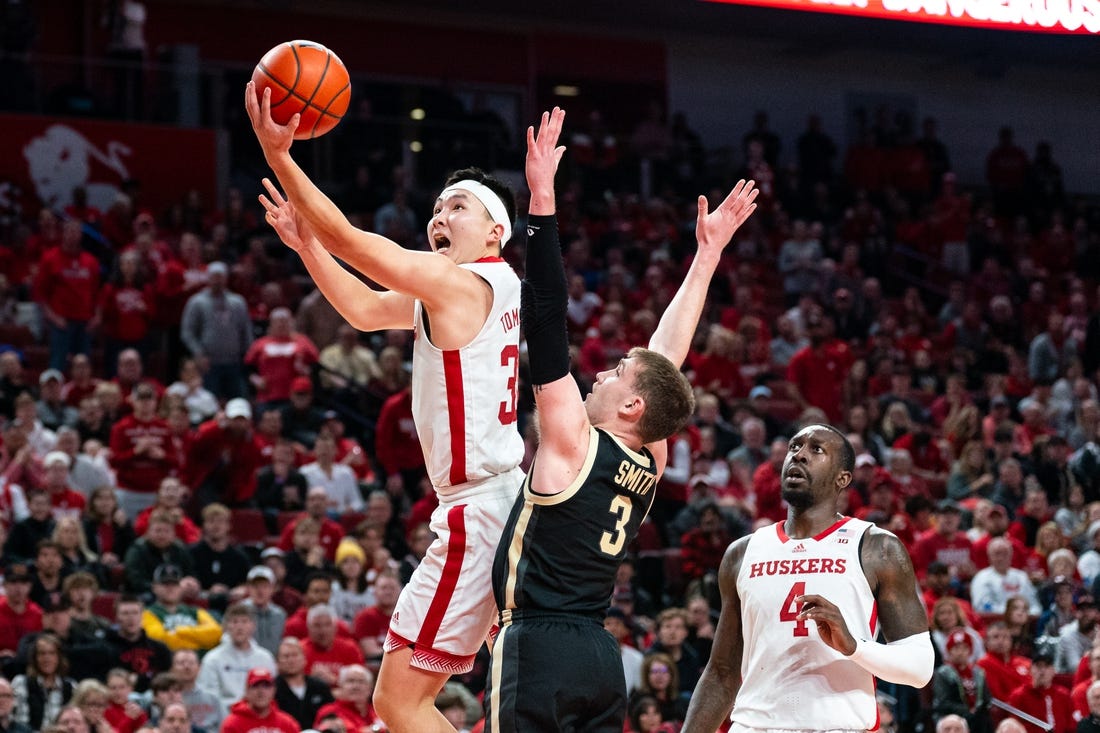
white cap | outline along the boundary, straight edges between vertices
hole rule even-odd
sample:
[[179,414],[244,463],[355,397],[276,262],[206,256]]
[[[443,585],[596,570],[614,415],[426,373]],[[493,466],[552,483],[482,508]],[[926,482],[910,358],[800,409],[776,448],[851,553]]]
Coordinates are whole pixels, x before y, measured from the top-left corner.
[[275,583],[275,576],[273,571],[268,567],[264,565],[259,565],[250,569],[247,575],[247,581],[251,581],[255,579],[265,579],[272,583]]
[[43,460],[43,467],[49,467],[55,463],[61,463],[67,468],[69,468],[71,464],[71,459],[64,451],[55,450],[47,453]]
[[225,413],[226,417],[231,418],[243,417],[248,419],[252,419],[252,412],[250,403],[245,398],[235,398],[228,401],[225,408]]

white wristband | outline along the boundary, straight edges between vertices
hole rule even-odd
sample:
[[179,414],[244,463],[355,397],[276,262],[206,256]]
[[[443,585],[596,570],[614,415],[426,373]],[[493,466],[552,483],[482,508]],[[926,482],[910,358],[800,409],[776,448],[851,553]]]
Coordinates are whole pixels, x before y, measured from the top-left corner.
[[926,631],[886,644],[857,638],[856,649],[848,658],[881,680],[920,688],[925,686],[931,678],[934,667],[934,654],[930,634]]

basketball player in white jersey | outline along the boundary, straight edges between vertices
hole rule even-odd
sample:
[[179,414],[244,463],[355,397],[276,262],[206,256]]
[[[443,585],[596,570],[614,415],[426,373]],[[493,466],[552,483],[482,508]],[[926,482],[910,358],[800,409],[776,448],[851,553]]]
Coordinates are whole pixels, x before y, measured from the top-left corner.
[[[400,328],[415,330],[412,384],[414,418],[431,480],[441,502],[430,523],[437,537],[401,595],[392,618],[374,699],[376,708],[392,733],[429,733],[455,730],[434,706],[435,697],[451,674],[469,671],[497,616],[491,581],[494,551],[522,479],[523,444],[515,424],[519,350],[520,282],[510,266],[500,258],[501,248],[510,236],[515,214],[512,192],[499,181],[474,168],[451,178],[436,202],[427,233],[433,252],[412,252],[379,235],[357,229],[309,179],[289,154],[297,117],[284,127],[270,119],[270,93],[259,103],[252,83],[246,86],[246,108],[268,162],[286,193],[285,200],[270,181],[263,181],[271,197],[260,196],[268,220],[286,244],[297,251],[323,294],[353,327],[366,331]],[[374,291],[340,266],[336,255],[388,291]]]
[[[874,678],[922,688],[932,677],[934,656],[925,609],[917,594],[913,566],[902,543],[892,534],[866,522],[836,513],[836,498],[851,482],[855,453],[845,436],[830,425],[806,426],[790,440],[782,471],[782,496],[789,503],[788,518],[734,542],[724,556],[718,576],[723,603],[709,662],[692,696],[682,733],[713,733],[728,715],[733,721],[732,731],[864,731],[878,728]],[[888,643],[875,641],[879,628]]]

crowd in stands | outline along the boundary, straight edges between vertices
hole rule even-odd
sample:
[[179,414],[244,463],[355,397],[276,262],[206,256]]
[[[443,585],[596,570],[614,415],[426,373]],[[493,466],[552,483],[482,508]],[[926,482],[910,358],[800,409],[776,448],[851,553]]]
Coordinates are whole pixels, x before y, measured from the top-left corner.
[[[1100,212],[1092,201],[1065,193],[1050,144],[1039,141],[1030,156],[1004,127],[989,155],[986,185],[961,187],[934,122],[869,114],[859,138],[843,153],[814,115],[789,155],[761,112],[744,138],[736,167],[716,168],[681,114],[666,125],[658,108],[633,131],[609,131],[595,112],[573,125],[557,209],[567,269],[574,373],[582,388],[651,333],[691,260],[696,194],[723,191],[733,177],[752,177],[760,188],[759,209],[730,246],[685,369],[697,388],[697,415],[672,441],[656,504],[617,579],[605,625],[621,644],[630,698],[628,732],[676,731],[709,654],[717,607],[716,572],[726,546],[755,526],[785,519],[779,472],[792,430],[824,420],[845,430],[858,453],[853,482],[837,508],[897,533],[910,549],[940,660],[933,684],[921,692],[883,685],[883,721],[900,731],[926,730],[950,714],[985,732],[1007,714],[989,704],[996,697],[1067,732],[1100,710],[1089,684],[1100,679],[1100,586]],[[371,703],[373,678],[397,595],[434,539],[428,522],[437,500],[426,478],[411,412],[409,332],[359,334],[315,291],[294,256],[261,226],[250,193],[234,190],[217,210],[184,191],[171,211],[147,211],[135,184],[106,212],[89,208],[78,190],[70,207],[4,220],[0,245],[0,517],[5,595],[0,600],[0,729],[114,732],[244,730],[255,716],[282,730],[381,731]],[[420,248],[429,192],[403,170],[373,170],[366,164],[335,196],[352,220]],[[459,731],[479,728],[487,655],[449,684],[436,704]],[[521,429],[533,453],[532,399],[525,393]],[[503,253],[519,267],[522,240]]]

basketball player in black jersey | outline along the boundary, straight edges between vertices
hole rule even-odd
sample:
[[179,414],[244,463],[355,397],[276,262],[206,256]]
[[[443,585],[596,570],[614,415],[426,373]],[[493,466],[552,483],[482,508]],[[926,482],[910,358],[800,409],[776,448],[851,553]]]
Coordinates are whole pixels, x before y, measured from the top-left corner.
[[526,172],[531,193],[522,318],[526,333],[540,426],[540,445],[498,547],[493,570],[494,591],[501,614],[501,631],[493,647],[486,728],[487,733],[535,733],[561,730],[622,733],[626,694],[618,644],[602,626],[616,571],[652,503],[656,485],[666,465],[666,438],[680,429],[692,414],[694,402],[690,385],[679,370],[694,334],[711,278],[726,244],[755,207],[754,183],[741,181],[712,214],[704,197],[699,196],[697,229],[698,251],[684,281],[662,318],[647,348],[634,348],[611,370],[600,373],[590,395],[584,401],[570,372],[566,320],[567,289],[556,226],[553,181],[564,147],[557,147],[565,112],[558,109],[543,115],[537,138],[529,128]]

